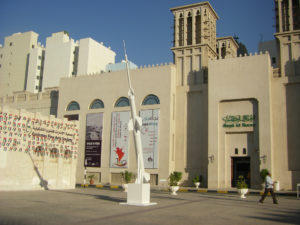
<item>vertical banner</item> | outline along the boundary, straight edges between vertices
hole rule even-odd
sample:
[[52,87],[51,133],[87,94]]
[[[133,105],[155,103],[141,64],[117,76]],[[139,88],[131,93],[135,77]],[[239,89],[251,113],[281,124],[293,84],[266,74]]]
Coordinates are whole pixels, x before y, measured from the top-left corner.
[[87,114],[86,119],[86,136],[85,151],[85,155],[84,166],[93,167],[101,167],[101,156],[102,140],[103,118],[103,113],[94,113],[92,114]]
[[127,168],[128,166],[128,154],[129,136],[128,125],[130,117],[130,113],[129,111],[127,112],[113,112],[112,114],[111,135],[111,145],[110,166],[112,168]]
[[158,135],[159,113],[159,109],[150,110],[152,109],[148,110],[144,110],[140,111],[140,116],[142,119],[142,123],[141,136],[143,149],[144,167],[147,168],[158,168]]

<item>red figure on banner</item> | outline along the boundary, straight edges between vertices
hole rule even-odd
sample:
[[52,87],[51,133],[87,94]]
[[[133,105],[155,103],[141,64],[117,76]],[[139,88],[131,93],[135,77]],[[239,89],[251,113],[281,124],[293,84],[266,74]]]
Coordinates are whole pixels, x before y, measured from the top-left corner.
[[126,165],[128,163],[124,160],[122,160],[122,159],[125,154],[122,150],[122,148],[117,147],[117,149],[115,151],[118,156],[117,163],[116,165],[121,167]]

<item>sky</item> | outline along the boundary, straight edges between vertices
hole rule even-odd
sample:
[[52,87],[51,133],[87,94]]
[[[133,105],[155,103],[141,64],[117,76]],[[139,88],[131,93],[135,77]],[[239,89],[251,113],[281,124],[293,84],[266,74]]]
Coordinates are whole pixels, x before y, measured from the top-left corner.
[[[68,31],[72,39],[77,40],[89,37],[99,42],[103,42],[106,47],[110,46],[112,50],[116,53],[116,63],[124,59],[123,41],[125,39],[128,59],[139,66],[173,62],[173,58],[171,50],[173,37],[173,17],[170,8],[201,2],[193,0],[0,0],[0,44],[4,45],[4,38],[18,32],[34,31],[39,34],[39,42],[45,44],[47,38],[53,33],[64,30]],[[245,44],[249,53],[255,53],[259,42],[263,41],[274,40],[275,24],[274,0],[211,0],[210,3],[220,18],[217,22],[217,37],[230,36],[238,35],[239,41]]]

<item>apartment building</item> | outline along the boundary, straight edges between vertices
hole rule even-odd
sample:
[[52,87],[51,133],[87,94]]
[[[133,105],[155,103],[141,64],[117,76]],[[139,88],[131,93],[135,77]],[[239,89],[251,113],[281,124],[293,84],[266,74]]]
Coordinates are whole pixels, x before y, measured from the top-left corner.
[[30,51],[36,47],[38,43],[38,34],[32,31],[22,33],[16,33],[10,36],[5,38],[4,46],[0,47],[0,96],[7,96],[12,95],[14,91],[23,91],[27,89],[27,80],[29,65]]
[[38,42],[38,34],[32,31],[22,33],[17,33],[5,38],[4,46],[0,48],[0,96],[11,96],[14,92],[27,91],[37,93],[48,88],[59,87],[60,78],[76,76],[82,74],[87,74],[105,71],[108,64],[114,64],[116,55],[114,51],[100,43],[90,38],[87,38],[76,41],[70,38],[68,32],[64,31],[53,33],[52,36],[47,38],[45,47]]

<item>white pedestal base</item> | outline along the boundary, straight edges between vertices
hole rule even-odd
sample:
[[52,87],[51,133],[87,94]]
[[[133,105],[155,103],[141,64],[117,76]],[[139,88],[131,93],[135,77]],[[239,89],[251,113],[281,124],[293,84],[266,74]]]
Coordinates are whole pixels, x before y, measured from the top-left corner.
[[127,205],[144,206],[148,206],[158,204],[156,203],[150,203],[150,185],[149,183],[145,184],[135,184],[131,183],[133,184],[128,184],[127,198],[127,202],[125,203],[119,203],[122,204]]

